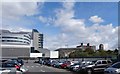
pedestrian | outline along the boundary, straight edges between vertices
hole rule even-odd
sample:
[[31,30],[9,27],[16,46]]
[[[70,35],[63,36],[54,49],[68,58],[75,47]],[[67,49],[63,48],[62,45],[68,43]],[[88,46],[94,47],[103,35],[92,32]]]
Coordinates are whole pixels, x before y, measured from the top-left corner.
[[16,70],[23,72],[20,68],[20,66],[16,64],[15,65]]

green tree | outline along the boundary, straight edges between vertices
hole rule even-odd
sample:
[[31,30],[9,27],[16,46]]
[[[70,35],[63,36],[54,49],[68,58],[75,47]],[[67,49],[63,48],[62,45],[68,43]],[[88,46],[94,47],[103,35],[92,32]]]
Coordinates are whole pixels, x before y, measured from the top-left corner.
[[94,54],[94,50],[90,48],[87,48],[83,51],[86,52],[90,55]]

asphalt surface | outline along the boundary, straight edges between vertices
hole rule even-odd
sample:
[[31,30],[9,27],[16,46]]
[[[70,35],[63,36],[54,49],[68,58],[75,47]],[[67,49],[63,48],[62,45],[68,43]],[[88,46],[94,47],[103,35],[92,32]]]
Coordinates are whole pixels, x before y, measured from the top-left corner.
[[[69,71],[65,69],[61,69],[48,66],[39,64],[37,63],[32,62],[34,61],[29,61],[27,64],[26,62],[24,66],[29,70],[29,72],[25,74],[79,74],[81,73],[77,73]],[[102,73],[94,73],[97,74],[104,74]],[[83,74],[83,73],[82,72],[82,74]]]
[[29,62],[24,64],[24,65],[29,71],[29,72],[25,74],[73,74],[73,72],[68,71],[68,70],[56,68],[44,65],[43,65],[36,63],[32,62],[34,61],[29,61]]

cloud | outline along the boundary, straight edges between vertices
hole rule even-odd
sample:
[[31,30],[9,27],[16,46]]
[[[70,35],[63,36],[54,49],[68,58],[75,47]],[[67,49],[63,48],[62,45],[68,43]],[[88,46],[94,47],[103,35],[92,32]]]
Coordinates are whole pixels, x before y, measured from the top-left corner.
[[90,19],[88,19],[94,23],[90,26],[87,26],[87,24],[85,24],[87,19],[77,19],[73,18],[75,17],[75,12],[74,8],[75,2],[71,3],[73,2],[66,2],[62,4],[63,7],[56,10],[55,9],[56,15],[56,19],[54,19],[54,26],[59,27],[61,30],[60,34],[54,38],[50,37],[51,42],[53,42],[53,44],[51,43],[50,45],[54,47],[63,47],[67,44],[69,47],[72,46],[79,45],[81,42],[86,43],[90,43],[91,45],[95,45],[97,46],[102,43],[103,44],[104,44],[106,50],[109,49],[110,49],[117,43],[118,39],[118,35],[117,30],[118,32],[118,27],[113,27],[113,24],[112,23],[108,24],[100,24],[105,21],[103,20],[105,19],[103,19],[97,15],[93,16],[90,16]]
[[100,17],[96,15],[95,16],[91,16],[89,20],[94,23],[101,23],[105,21]]
[[15,20],[21,18],[23,16],[31,16],[38,13],[37,8],[38,10],[38,5],[41,6],[42,4],[43,3],[39,4],[41,3],[38,4],[37,2],[3,2],[0,6],[2,7],[2,11],[1,9],[2,13],[2,15],[0,15],[4,18],[2,19],[14,19]]
[[0,24],[3,26],[0,28],[5,29],[12,31],[30,31],[29,26],[31,26],[32,22],[31,24],[32,21],[29,22],[29,20],[24,18],[25,17],[30,17],[35,15],[39,13],[40,13],[42,12],[38,12],[38,8],[40,10],[42,7],[44,3],[42,2],[39,3],[35,2],[2,2],[0,6],[2,13],[0,16],[1,16],[2,22],[1,20]]
[[38,18],[41,23],[42,21],[42,23],[47,25],[48,26],[53,23],[54,19],[50,17],[39,16]]

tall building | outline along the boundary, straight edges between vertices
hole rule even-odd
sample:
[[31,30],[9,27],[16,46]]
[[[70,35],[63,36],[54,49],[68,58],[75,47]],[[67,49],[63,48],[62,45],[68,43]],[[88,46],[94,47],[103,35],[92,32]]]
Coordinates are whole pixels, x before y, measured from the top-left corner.
[[41,34],[36,30],[34,29],[30,32],[12,32],[8,30],[0,30],[0,34],[1,48],[1,50],[2,54],[1,52],[2,55],[0,56],[5,57],[9,57],[7,58],[13,57],[11,58],[16,57],[29,57],[31,52],[31,50],[32,46],[35,50],[40,50],[38,49],[43,48],[43,34]]
[[40,48],[43,48],[43,34],[41,34],[35,29],[33,29],[32,32],[32,45],[34,48],[34,50],[38,50],[38,52]]

